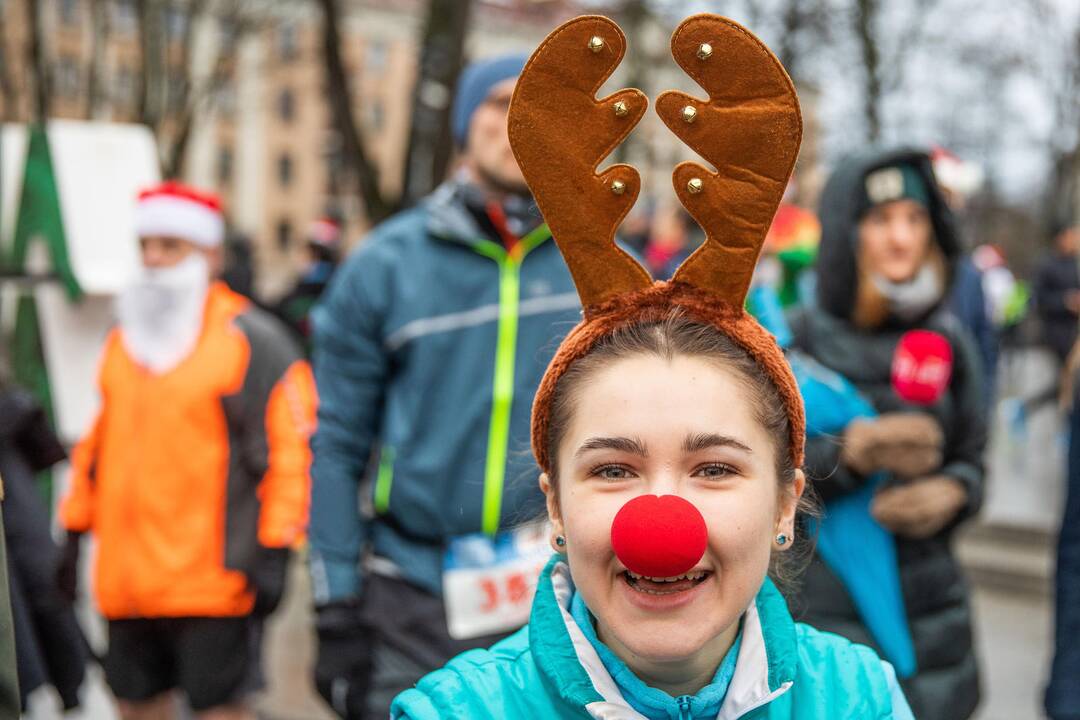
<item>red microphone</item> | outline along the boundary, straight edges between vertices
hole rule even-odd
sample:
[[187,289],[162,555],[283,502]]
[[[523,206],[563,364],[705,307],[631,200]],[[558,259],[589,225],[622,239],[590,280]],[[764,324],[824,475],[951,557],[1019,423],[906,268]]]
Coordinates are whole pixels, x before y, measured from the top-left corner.
[[904,334],[898,344],[893,358],[891,376],[893,389],[902,400],[916,405],[929,406],[937,402],[947,390],[953,367],[953,351],[947,339],[939,333],[926,330],[913,330]]
[[648,577],[662,578],[675,577],[691,570],[704,556],[708,539],[708,531],[702,514],[692,503],[677,495],[641,495],[627,502],[616,515],[611,530],[612,548],[619,559],[631,572]]

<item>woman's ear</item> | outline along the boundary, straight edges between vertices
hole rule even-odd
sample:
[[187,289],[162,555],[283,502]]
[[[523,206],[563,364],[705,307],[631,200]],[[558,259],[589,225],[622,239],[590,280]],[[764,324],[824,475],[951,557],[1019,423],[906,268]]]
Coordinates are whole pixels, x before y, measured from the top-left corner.
[[550,478],[547,473],[542,473],[539,477],[539,484],[541,491],[545,494],[547,511],[549,519],[552,525],[552,533],[551,542],[553,547],[558,552],[562,552],[563,548],[555,546],[555,536],[561,536],[564,534],[557,496],[557,489],[553,485]]
[[[781,504],[777,521],[777,533],[784,533],[789,540],[794,538],[795,519],[799,502],[806,488],[806,477],[802,469],[797,469],[793,481],[786,491],[781,494]],[[791,546],[789,542],[783,549]]]

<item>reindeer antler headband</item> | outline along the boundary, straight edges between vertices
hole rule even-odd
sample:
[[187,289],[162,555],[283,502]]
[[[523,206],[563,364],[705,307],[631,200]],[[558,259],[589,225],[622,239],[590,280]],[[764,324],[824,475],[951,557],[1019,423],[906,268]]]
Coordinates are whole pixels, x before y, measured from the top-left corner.
[[657,98],[657,111],[668,128],[716,168],[716,173],[690,161],[675,167],[672,179],[680,201],[706,232],[706,242],[683,263],[670,282],[654,282],[646,270],[613,242],[616,229],[635,201],[641,185],[638,173],[631,165],[614,165],[597,175],[597,166],[631,131],[647,110],[647,97],[636,89],[624,89],[598,100],[594,95],[625,55],[626,38],[615,22],[600,16],[581,16],[554,30],[535,51],[519,77],[509,112],[509,140],[528,184],[575,281],[584,309],[584,320],[563,340],[542,381],[533,404],[532,445],[541,470],[552,471],[547,442],[552,398],[560,376],[601,339],[625,324],[660,320],[676,305],[696,321],[718,328],[747,351],[768,373],[784,400],[792,430],[792,458],[798,468],[802,465],[805,430],[804,407],[793,375],[774,339],[743,307],[760,249],[794,166],[803,126],[798,101],[791,81],[775,56],[752,33],[726,18],[704,13],[687,18],[674,32],[670,46],[675,60],[709,95],[707,101],[669,90]]

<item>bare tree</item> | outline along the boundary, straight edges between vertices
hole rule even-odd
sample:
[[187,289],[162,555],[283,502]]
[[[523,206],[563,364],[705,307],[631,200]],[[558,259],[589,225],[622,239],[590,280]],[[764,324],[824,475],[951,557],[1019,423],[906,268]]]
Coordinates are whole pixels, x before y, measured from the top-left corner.
[[7,42],[5,34],[0,31],[0,99],[3,103],[3,111],[0,115],[0,122],[10,121],[15,118],[19,102],[19,97],[11,77]]
[[161,118],[161,99],[164,89],[164,47],[162,9],[160,0],[137,0],[136,7],[138,22],[138,34],[141,53],[140,73],[137,88],[137,118],[157,133]]
[[789,74],[797,84],[808,79],[806,75],[806,60],[826,46],[830,38],[831,30],[831,14],[826,0],[784,0],[776,10],[779,21],[778,41],[775,48],[777,56]]
[[24,11],[29,31],[30,41],[28,45],[27,66],[33,79],[34,91],[33,115],[38,122],[43,122],[49,115],[51,83],[48,63],[45,56],[44,39],[41,26],[41,4],[35,0],[25,0]]
[[106,0],[91,0],[90,5],[91,22],[90,43],[90,57],[87,72],[87,91],[85,113],[86,119],[95,119],[99,114],[103,105],[105,68],[105,51],[110,33],[109,22],[108,4]]
[[367,154],[361,130],[352,113],[352,95],[341,51],[340,18],[340,6],[337,0],[319,0],[323,15],[323,49],[328,98],[331,108],[334,123],[342,142],[342,156],[347,167],[356,180],[367,217],[372,223],[387,217],[393,210],[393,206],[383,195],[380,189],[378,168],[373,164]]
[[881,133],[880,111],[883,84],[881,74],[880,51],[874,25],[878,19],[879,7],[878,0],[856,0],[854,8],[854,27],[864,74],[863,103],[863,110],[868,138],[872,142],[879,141]]
[[450,110],[456,83],[462,68],[464,57],[464,45],[472,0],[428,0],[427,13],[421,44],[420,72],[416,81],[413,97],[412,121],[405,167],[405,179],[402,202],[411,205],[429,192],[444,178],[451,154]]
[[[205,15],[207,0],[189,0],[183,22],[178,78],[170,82],[169,92],[180,95],[181,99],[171,106],[180,108],[176,114],[176,127],[171,146],[164,163],[164,171],[167,176],[178,176],[182,174],[186,157],[186,151],[197,112],[204,104],[203,97],[214,98],[227,74],[225,68],[225,53],[220,51],[204,97],[195,91],[192,80],[192,50],[196,27]],[[226,22],[238,23],[237,9],[234,5],[231,16],[226,18]],[[180,12],[179,7],[173,6],[171,12]]]
[[1053,112],[1053,130],[1050,139],[1050,171],[1046,195],[1044,216],[1046,222],[1052,225],[1062,222],[1080,222],[1080,134],[1080,12],[1071,26],[1062,24],[1062,19],[1056,13],[1048,14],[1048,20],[1057,28],[1047,27],[1047,37],[1060,37],[1058,62],[1053,62],[1044,80],[1052,84]]
[[[137,6],[140,44],[143,54],[141,73],[136,91],[137,119],[152,129],[157,140],[162,174],[167,177],[179,177],[184,172],[189,142],[197,121],[212,110],[223,89],[233,76],[233,46],[247,36],[270,23],[272,6],[259,0],[140,0]],[[193,50],[200,30],[210,31],[216,23],[229,30],[229,39],[219,42],[215,55],[209,59],[209,72],[196,76]]]

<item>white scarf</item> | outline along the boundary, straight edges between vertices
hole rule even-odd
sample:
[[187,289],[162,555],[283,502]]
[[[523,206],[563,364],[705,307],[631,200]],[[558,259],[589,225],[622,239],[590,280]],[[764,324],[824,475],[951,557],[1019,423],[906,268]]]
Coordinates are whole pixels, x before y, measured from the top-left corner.
[[209,285],[209,266],[206,258],[200,253],[194,252],[178,264],[167,268],[144,269],[140,277],[117,297],[116,310],[121,330],[121,337],[126,349],[136,362],[159,374],[164,374],[179,365],[195,348],[202,330],[204,308]]
[[872,280],[875,286],[888,301],[891,313],[897,318],[906,322],[911,322],[920,318],[942,299],[945,291],[944,280],[936,264],[929,262],[923,265],[913,278],[906,282],[899,283],[893,282],[879,275],[872,275]]

